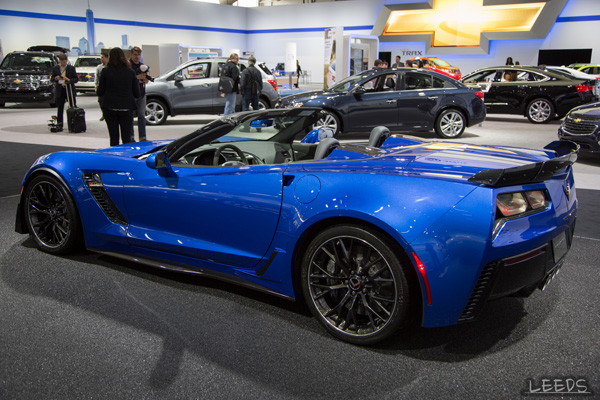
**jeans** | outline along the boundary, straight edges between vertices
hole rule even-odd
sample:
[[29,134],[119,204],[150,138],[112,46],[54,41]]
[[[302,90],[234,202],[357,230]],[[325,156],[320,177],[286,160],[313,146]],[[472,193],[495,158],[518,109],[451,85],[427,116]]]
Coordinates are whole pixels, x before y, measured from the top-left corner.
[[242,105],[242,111],[246,111],[250,110],[249,106],[252,105],[253,110],[255,110],[255,111],[259,109],[259,100],[257,96],[254,96],[250,93],[247,92],[243,94]]
[[132,141],[131,137],[131,133],[133,129],[133,122],[134,110],[123,111],[119,111],[103,108],[102,110],[109,133],[110,141],[110,146],[114,146],[119,144],[119,135],[123,143],[128,143]]
[[233,93],[225,94],[225,104],[224,115],[226,115],[231,114],[235,112],[236,101],[237,97],[237,93],[231,92]]
[[[138,135],[139,141],[143,141],[146,140],[146,122],[145,118],[146,102],[146,97],[145,95],[135,100],[137,117]],[[133,128],[132,124],[131,132],[131,136],[132,140],[130,141],[135,141],[135,137]]]

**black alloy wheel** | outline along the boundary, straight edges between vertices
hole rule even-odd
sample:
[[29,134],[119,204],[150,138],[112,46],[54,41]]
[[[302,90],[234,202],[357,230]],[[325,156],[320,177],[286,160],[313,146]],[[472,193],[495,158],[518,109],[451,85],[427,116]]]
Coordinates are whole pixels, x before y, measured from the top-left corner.
[[530,122],[539,124],[546,123],[555,118],[555,112],[553,104],[548,100],[544,98],[538,98],[531,101],[527,106],[526,115]]
[[155,99],[148,99],[146,105],[145,117],[147,124],[152,125],[160,125],[164,123],[168,117],[167,112],[167,108],[165,104],[161,100]]
[[67,254],[77,249],[81,244],[82,233],[80,219],[73,199],[58,179],[47,175],[40,175],[32,180],[26,189],[24,199],[24,211],[28,228],[39,249],[52,254]]
[[461,111],[454,109],[447,109],[440,114],[436,120],[435,125],[435,132],[439,137],[449,139],[461,137],[466,127],[466,119],[464,115]]
[[376,343],[394,334],[404,321],[409,305],[409,288],[403,267],[389,244],[370,231],[356,225],[339,225],[328,229],[316,236],[307,249],[302,264],[302,287],[307,303],[313,314],[333,336],[350,343],[364,345]]

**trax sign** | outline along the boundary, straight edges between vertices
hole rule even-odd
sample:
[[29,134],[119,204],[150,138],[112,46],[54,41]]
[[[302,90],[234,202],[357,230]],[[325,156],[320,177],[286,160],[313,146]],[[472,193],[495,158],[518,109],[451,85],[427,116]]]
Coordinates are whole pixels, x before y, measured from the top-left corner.
[[371,34],[379,36],[380,41],[427,41],[427,49],[435,48],[436,52],[448,54],[487,53],[490,39],[542,38],[546,36],[565,4],[567,0],[429,0],[428,2],[384,5]]

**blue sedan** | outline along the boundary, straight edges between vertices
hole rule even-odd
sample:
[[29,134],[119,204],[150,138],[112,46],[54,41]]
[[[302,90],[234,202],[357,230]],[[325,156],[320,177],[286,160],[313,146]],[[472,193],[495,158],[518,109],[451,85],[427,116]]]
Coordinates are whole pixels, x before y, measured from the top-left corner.
[[41,251],[64,255],[84,248],[146,265],[215,277],[289,299],[304,299],[316,318],[336,338],[358,344],[372,344],[392,335],[415,315],[423,327],[446,326],[475,319],[488,299],[515,294],[526,296],[548,284],[560,268],[571,245],[577,206],[572,167],[577,155],[577,146],[570,142],[555,142],[540,150],[448,143],[391,135],[386,127],[376,127],[366,144],[344,144],[329,136],[314,144],[300,141],[324,115],[320,108],[301,108],[252,111],[223,117],[182,138],[172,141],[132,143],[100,150],[57,152],[40,157],[25,175],[16,217],[16,232],[29,233]]

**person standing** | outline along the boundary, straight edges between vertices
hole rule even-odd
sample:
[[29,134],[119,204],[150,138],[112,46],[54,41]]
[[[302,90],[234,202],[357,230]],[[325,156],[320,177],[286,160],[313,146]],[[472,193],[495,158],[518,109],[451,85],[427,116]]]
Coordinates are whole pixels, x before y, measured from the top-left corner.
[[239,57],[237,53],[232,53],[229,58],[227,62],[223,68],[221,73],[225,76],[230,77],[233,81],[233,88],[231,93],[223,93],[220,95],[225,97],[225,104],[224,115],[228,115],[234,113],[236,104],[237,97],[237,93],[239,93],[239,88],[240,74],[237,65],[239,61]]
[[[108,54],[106,51],[102,51],[100,56],[101,62],[97,67],[96,71],[95,80],[95,89],[96,93],[97,93],[100,80],[100,75],[102,71],[103,68],[107,65],[108,61]],[[101,108],[102,102],[102,97],[98,95],[98,104],[99,102]],[[104,121],[104,116],[102,115],[100,119],[100,121]]]
[[295,87],[298,88],[299,88],[299,84],[300,78],[302,74],[302,70],[298,60],[296,60],[296,81]]
[[255,67],[256,61],[255,56],[250,56],[248,59],[248,67],[241,73],[240,90],[242,97],[242,111],[248,111],[251,103],[253,110],[259,110],[259,96],[262,90],[262,76],[259,70]]
[[509,66],[507,65],[514,65],[513,59],[512,57],[508,57],[505,64],[505,65]]
[[114,48],[110,50],[109,59],[106,67],[102,71],[98,88],[98,95],[103,96],[102,103],[102,110],[109,133],[110,141],[110,145],[114,146],[119,144],[119,133],[123,143],[128,143],[132,141],[133,120],[134,112],[136,108],[136,98],[141,96],[139,81],[134,71],[130,68],[123,52],[120,48]]
[[[138,137],[139,141],[146,141],[146,122],[145,118],[146,104],[146,99],[145,86],[152,78],[148,73],[147,65],[144,72],[141,61],[142,49],[136,46],[131,48],[131,58],[129,61],[132,69],[134,70],[139,82],[141,96],[136,99],[136,111],[137,115]],[[132,141],[135,140],[133,129],[132,130]]]
[[405,65],[401,62],[401,58],[398,54],[395,59],[397,61],[391,66],[394,68],[402,67]]
[[58,56],[59,60],[59,65],[54,66],[52,72],[52,76],[56,84],[55,89],[55,96],[57,107],[57,131],[59,132],[63,130],[64,105],[67,99],[67,85],[69,85],[73,98],[73,106],[76,107],[76,91],[74,85],[78,80],[78,78],[75,67],[68,64],[68,59],[66,54],[62,53]]

